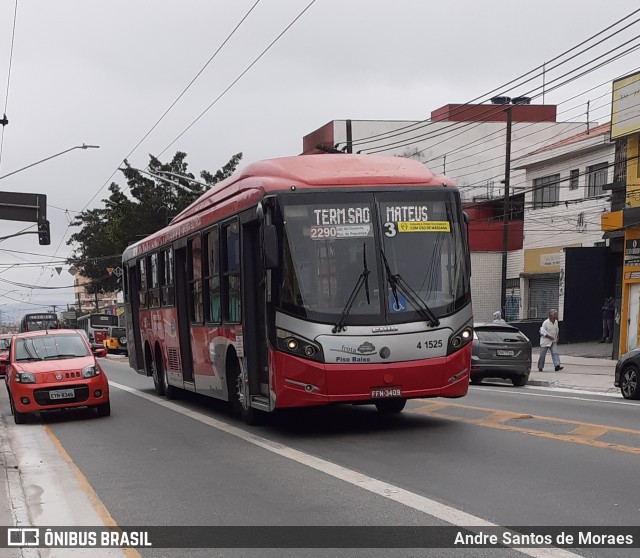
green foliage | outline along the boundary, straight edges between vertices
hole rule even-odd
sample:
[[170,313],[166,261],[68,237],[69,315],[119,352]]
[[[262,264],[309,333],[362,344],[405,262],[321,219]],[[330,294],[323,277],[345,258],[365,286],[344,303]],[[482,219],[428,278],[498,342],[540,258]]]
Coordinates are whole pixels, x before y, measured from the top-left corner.
[[[114,268],[121,264],[121,255],[125,248],[164,227],[177,215],[215,184],[232,175],[242,158],[242,152],[232,156],[224,166],[213,174],[205,170],[199,174],[206,186],[181,178],[166,174],[166,178],[180,186],[150,177],[129,166],[121,170],[127,182],[127,188],[123,190],[114,181],[109,188],[110,196],[103,201],[106,207],[86,210],[78,214],[71,225],[81,228],[66,243],[75,245],[74,253],[68,260],[69,265],[75,265],[89,281],[86,288],[89,293],[117,291],[120,287],[118,277],[108,274],[108,268]],[[153,174],[171,173],[191,179],[196,177],[187,170],[186,153],[178,151],[169,163],[161,163],[156,157],[150,156],[149,169]],[[128,188],[130,196],[124,194]]]

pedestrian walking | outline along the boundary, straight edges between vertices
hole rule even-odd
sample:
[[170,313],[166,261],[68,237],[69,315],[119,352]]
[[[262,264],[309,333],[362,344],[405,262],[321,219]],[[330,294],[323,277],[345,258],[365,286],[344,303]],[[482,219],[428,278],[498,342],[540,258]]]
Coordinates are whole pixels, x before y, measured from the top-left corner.
[[614,297],[608,297],[605,301],[602,307],[602,336],[599,343],[611,343],[613,339],[613,323],[615,311],[615,302]]
[[540,352],[538,362],[538,369],[541,373],[544,367],[547,351],[551,350],[552,361],[556,372],[564,369],[561,365],[557,348],[557,344],[559,337],[559,325],[557,319],[558,313],[556,309],[551,309],[546,320],[542,324],[540,331]]

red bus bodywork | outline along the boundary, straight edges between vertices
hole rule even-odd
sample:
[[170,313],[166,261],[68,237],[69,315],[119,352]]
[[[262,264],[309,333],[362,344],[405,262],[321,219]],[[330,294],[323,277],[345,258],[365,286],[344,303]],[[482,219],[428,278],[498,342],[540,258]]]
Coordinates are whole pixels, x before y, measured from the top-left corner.
[[[165,228],[128,248],[123,255],[125,274],[125,306],[130,364],[139,373],[154,377],[159,394],[179,388],[231,400],[235,391],[254,382],[260,389],[246,390],[251,406],[263,410],[290,407],[352,402],[373,402],[374,389],[401,387],[402,398],[464,396],[468,389],[471,352],[471,303],[442,321],[439,334],[446,346],[435,356],[376,363],[355,361],[347,363],[320,362],[281,351],[270,339],[264,345],[264,359],[258,370],[250,365],[252,347],[245,347],[250,320],[261,321],[247,312],[244,298],[242,323],[185,322],[184,312],[188,312],[189,301],[180,303],[181,294],[179,273],[184,273],[183,263],[177,263],[173,289],[175,300],[173,304],[148,305],[150,281],[140,287],[140,260],[148,268],[150,255],[168,250],[175,261],[180,250],[187,250],[187,240],[232,217],[254,211],[265,198],[287,192],[340,191],[368,192],[384,188],[436,187],[458,193],[449,178],[434,175],[422,164],[406,158],[344,155],[314,155],[287,158],[255,163],[215,186],[180,214]],[[368,338],[373,346],[398,341],[403,325],[395,328],[380,323],[381,327],[351,328],[342,334],[347,343],[351,338],[357,344]],[[239,371],[230,368],[229,359],[238,359]],[[455,336],[461,344],[453,351],[451,343]],[[269,321],[267,329],[280,327]],[[258,383],[251,375],[262,375]],[[230,377],[237,373],[239,383]],[[185,277],[185,284],[194,278]]]

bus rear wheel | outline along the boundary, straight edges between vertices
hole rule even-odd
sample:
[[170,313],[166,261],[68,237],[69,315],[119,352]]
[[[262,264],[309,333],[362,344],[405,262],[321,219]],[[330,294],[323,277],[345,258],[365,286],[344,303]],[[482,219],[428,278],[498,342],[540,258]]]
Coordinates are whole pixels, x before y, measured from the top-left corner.
[[169,383],[168,373],[163,364],[162,354],[158,351],[156,354],[155,365],[155,369],[157,370],[157,374],[162,380],[162,386],[163,392],[169,400],[178,399],[178,388],[177,388]]
[[151,356],[151,352],[148,347],[145,351],[145,367],[147,371],[147,375],[151,375],[153,379],[154,384],[154,388],[158,396],[162,396],[166,394],[165,393],[164,380],[160,377],[158,372],[158,368],[156,364]]
[[404,408],[406,404],[406,399],[402,398],[395,398],[391,399],[385,399],[374,402],[379,413],[384,415],[397,414],[401,412]]

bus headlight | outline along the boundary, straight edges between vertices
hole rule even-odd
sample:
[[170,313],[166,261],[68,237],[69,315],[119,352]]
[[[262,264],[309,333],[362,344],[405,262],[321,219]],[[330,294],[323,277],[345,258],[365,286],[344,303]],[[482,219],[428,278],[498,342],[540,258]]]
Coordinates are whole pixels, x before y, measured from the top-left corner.
[[450,337],[449,342],[447,353],[448,355],[460,349],[467,344],[473,339],[473,330],[471,325],[467,325]]
[[295,355],[304,358],[320,362],[324,362],[323,352],[319,345],[311,341],[285,330],[277,329],[276,332],[278,349],[286,353]]

